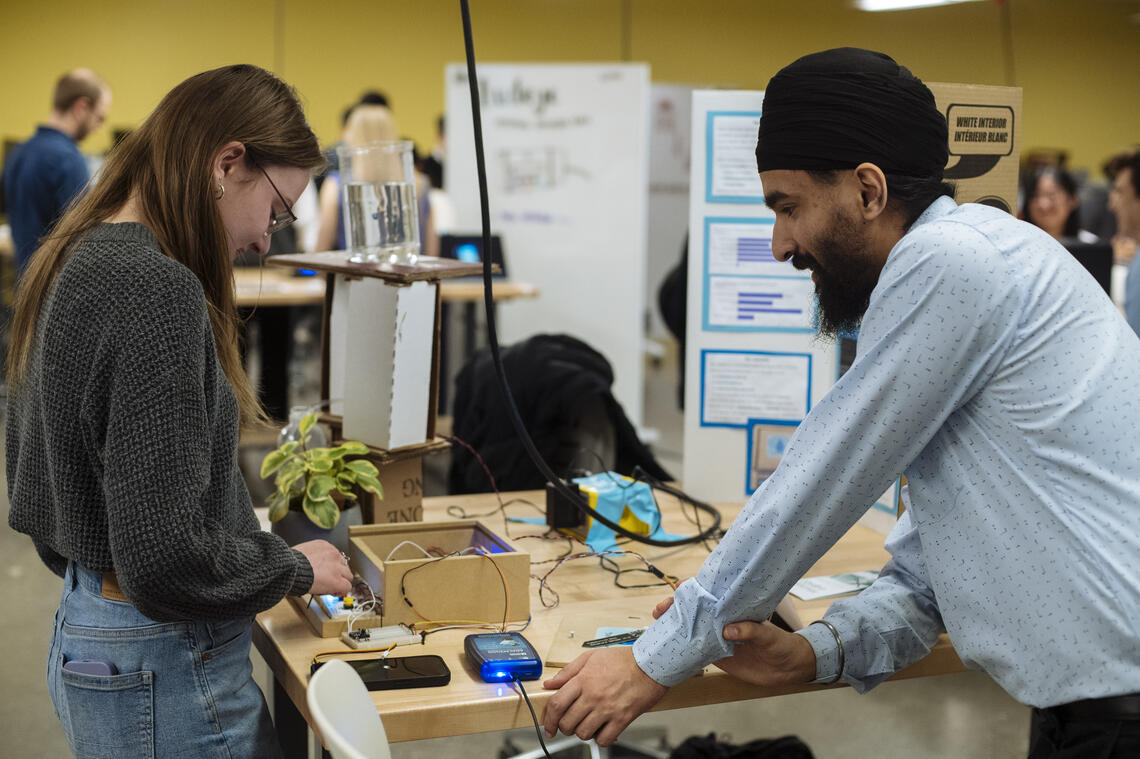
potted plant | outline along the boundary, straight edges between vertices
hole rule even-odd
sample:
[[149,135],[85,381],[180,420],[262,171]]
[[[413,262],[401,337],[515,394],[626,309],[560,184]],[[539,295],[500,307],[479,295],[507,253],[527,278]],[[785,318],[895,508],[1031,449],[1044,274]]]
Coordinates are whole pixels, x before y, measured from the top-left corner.
[[[351,457],[365,455],[369,449],[361,442],[346,441],[334,446],[308,447],[309,442],[318,414],[314,412],[302,417],[298,427],[299,439],[287,441],[266,456],[262,463],[260,474],[263,479],[273,476],[275,489],[267,499],[270,521],[274,523],[274,530],[292,544],[307,539],[326,538],[345,551],[347,544],[347,525],[342,528],[343,536],[330,537],[326,531],[333,531],[341,521],[341,512],[356,508],[355,523],[360,523],[357,495],[362,491],[373,493],[382,499],[383,491],[377,468],[369,461]],[[306,521],[319,530],[306,527]],[[288,528],[282,521],[292,521]]]

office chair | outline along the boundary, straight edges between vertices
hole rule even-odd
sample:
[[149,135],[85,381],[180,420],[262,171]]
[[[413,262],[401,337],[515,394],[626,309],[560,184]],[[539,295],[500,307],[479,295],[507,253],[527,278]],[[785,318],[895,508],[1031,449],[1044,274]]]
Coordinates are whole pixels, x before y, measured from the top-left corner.
[[391,754],[383,725],[375,706],[364,683],[354,669],[342,660],[332,659],[320,667],[310,679],[306,700],[316,728],[333,759],[390,759]]

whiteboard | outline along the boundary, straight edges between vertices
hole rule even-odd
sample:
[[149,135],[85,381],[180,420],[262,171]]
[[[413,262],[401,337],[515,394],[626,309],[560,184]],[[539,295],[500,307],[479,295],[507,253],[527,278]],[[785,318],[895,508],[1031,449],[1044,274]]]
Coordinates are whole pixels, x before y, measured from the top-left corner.
[[[609,359],[615,373],[614,394],[635,426],[642,427],[645,341],[643,322],[646,307],[649,126],[649,67],[642,64],[480,64],[478,71],[492,233],[501,235],[509,279],[535,284],[541,292],[536,300],[511,302],[498,308],[499,337],[505,346],[539,333],[565,333],[585,341]],[[468,84],[465,67],[456,63],[445,68],[448,160],[445,184],[456,210],[455,234],[479,232],[480,211]]]

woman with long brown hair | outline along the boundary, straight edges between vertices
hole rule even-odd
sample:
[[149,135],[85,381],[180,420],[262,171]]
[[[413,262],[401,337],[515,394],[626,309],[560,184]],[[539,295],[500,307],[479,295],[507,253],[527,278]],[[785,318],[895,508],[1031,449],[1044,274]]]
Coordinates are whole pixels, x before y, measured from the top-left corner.
[[290,208],[323,158],[294,91],[269,72],[242,64],[200,73],[172,89],[146,121],[110,153],[98,182],[69,210],[35,254],[17,292],[8,364],[7,468],[11,527],[30,536],[44,562],[65,581],[48,660],[48,690],[76,756],[274,756],[280,753],[261,693],[249,675],[250,618],[290,594],[348,592],[351,576],[338,550],[322,540],[289,547],[279,537],[260,530],[236,460],[239,426],[265,419],[240,362],[231,262],[245,249],[268,253],[271,234],[294,220]]

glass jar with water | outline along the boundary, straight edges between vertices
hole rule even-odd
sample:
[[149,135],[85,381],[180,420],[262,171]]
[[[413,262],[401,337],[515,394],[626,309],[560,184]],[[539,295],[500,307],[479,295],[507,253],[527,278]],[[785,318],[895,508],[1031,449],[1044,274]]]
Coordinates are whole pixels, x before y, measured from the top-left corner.
[[370,143],[358,146],[342,146],[337,148],[339,162],[345,239],[352,263],[415,263],[420,253],[420,241],[413,158],[413,143],[408,141]]

